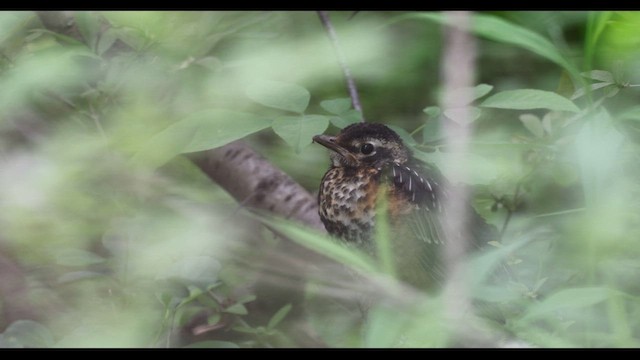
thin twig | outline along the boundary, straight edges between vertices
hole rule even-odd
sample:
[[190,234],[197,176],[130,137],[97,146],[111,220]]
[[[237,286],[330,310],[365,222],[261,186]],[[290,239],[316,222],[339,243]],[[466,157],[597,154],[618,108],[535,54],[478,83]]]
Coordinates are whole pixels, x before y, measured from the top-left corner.
[[355,81],[347,64],[346,58],[339,43],[335,30],[331,22],[327,11],[317,11],[319,17],[327,33],[336,54],[340,66],[347,83],[347,87],[349,92],[352,103],[354,109],[360,112],[361,116],[361,121],[365,122],[364,116]]

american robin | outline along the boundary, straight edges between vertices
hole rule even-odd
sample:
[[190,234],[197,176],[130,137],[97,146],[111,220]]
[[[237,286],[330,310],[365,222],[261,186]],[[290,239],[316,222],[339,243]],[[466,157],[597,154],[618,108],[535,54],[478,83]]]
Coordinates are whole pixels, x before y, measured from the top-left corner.
[[[430,287],[440,282],[444,276],[441,252],[446,237],[443,225],[443,199],[447,196],[444,184],[446,180],[434,167],[417,160],[395,132],[383,124],[371,123],[356,123],[344,128],[337,136],[315,135],[313,141],[330,149],[331,166],[322,179],[318,196],[320,218],[330,234],[375,256],[374,230],[376,219],[376,201],[382,193],[387,199],[392,249],[399,279],[416,286]],[[472,226],[489,227],[474,211],[472,217]]]

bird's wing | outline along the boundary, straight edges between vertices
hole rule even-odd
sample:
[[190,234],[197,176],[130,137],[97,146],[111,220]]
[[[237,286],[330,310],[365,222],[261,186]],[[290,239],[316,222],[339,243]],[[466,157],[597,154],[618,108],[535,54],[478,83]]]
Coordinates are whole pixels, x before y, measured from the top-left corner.
[[[443,244],[449,239],[460,236],[460,232],[454,230],[452,234],[445,234],[445,223],[449,218],[446,213],[444,203],[449,196],[448,191],[456,191],[436,169],[418,164],[401,165],[395,164],[390,168],[389,178],[407,197],[411,202],[417,205],[417,209],[406,216],[405,225],[414,243],[406,247],[417,254],[405,254],[405,257],[418,255],[419,269],[415,271],[425,270],[429,276],[428,283],[439,283],[444,279]],[[468,227],[472,249],[478,248],[484,243],[494,238],[496,233],[495,228],[487,224],[483,218],[475,211],[471,205],[467,205]]]

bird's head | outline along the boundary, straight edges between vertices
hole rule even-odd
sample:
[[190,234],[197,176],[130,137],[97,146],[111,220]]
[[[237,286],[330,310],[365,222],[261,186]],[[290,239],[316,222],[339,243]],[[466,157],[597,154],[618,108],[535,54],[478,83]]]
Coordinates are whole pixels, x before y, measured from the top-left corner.
[[342,167],[374,167],[379,169],[386,165],[391,163],[402,164],[408,161],[411,155],[410,151],[403,143],[400,137],[392,130],[383,124],[371,123],[357,123],[345,127],[336,137],[325,135],[317,135],[313,137],[314,142],[322,145],[332,150],[331,157],[333,166]]

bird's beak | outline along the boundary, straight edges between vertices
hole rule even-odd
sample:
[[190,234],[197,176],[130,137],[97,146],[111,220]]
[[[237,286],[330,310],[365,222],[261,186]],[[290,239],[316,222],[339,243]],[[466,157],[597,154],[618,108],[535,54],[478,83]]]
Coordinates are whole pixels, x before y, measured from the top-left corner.
[[336,143],[336,138],[332,136],[322,135],[317,135],[313,137],[313,141],[333,151],[338,154],[348,163],[354,164],[358,162],[354,155],[349,152],[348,150],[341,146]]

